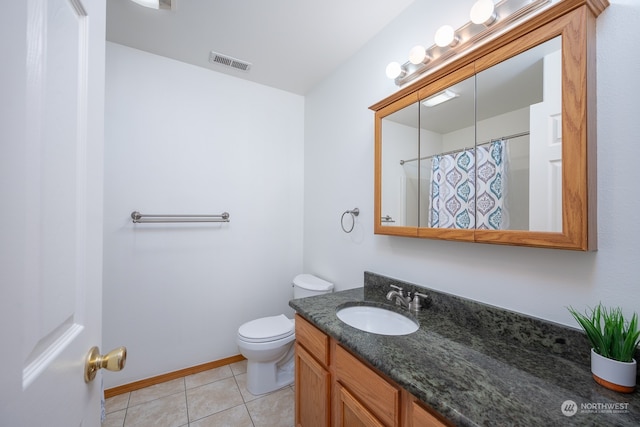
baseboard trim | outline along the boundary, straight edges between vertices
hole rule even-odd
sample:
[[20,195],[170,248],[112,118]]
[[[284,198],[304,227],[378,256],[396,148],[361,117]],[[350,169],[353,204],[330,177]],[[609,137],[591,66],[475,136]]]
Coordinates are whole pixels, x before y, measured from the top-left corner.
[[241,355],[236,355],[230,357],[202,364],[167,373],[157,376],[148,378],[131,383],[111,388],[104,391],[105,398],[108,398],[133,391],[153,385],[165,382],[219,367],[244,360],[246,359]]

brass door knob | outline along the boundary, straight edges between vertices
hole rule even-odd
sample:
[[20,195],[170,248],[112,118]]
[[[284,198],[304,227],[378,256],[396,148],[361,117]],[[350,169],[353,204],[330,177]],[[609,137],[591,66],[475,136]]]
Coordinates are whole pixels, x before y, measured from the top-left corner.
[[102,368],[112,371],[119,371],[123,369],[125,365],[127,352],[126,347],[122,346],[111,351],[105,355],[100,355],[100,351],[98,347],[94,346],[90,350],[86,358],[84,378],[86,383],[92,381],[95,377],[98,370]]

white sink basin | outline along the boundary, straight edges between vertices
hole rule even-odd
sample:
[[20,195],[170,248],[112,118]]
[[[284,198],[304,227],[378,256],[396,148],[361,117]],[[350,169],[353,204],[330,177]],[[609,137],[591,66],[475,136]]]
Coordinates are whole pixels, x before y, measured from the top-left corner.
[[384,335],[405,335],[410,334],[418,330],[419,326],[417,322],[410,318],[397,312],[374,306],[349,306],[338,310],[336,314],[339,319],[345,323],[355,328],[368,332]]

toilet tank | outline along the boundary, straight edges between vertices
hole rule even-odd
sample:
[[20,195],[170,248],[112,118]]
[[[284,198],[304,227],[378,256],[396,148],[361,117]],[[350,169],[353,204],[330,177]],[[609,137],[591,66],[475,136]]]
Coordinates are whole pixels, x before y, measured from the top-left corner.
[[294,298],[300,298],[332,292],[334,286],[333,283],[329,282],[310,274],[299,274],[293,280]]

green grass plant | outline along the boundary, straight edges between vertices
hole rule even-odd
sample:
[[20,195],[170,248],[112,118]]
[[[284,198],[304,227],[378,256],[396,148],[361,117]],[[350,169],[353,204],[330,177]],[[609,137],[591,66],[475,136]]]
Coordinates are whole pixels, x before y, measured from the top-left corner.
[[624,320],[624,316],[620,308],[613,308],[607,309],[600,304],[584,314],[578,312],[571,307],[567,308],[585,332],[595,352],[604,357],[623,362],[632,362],[635,351],[637,346],[640,341],[640,330],[638,330],[638,318],[637,313],[633,314],[631,321],[627,322]]

